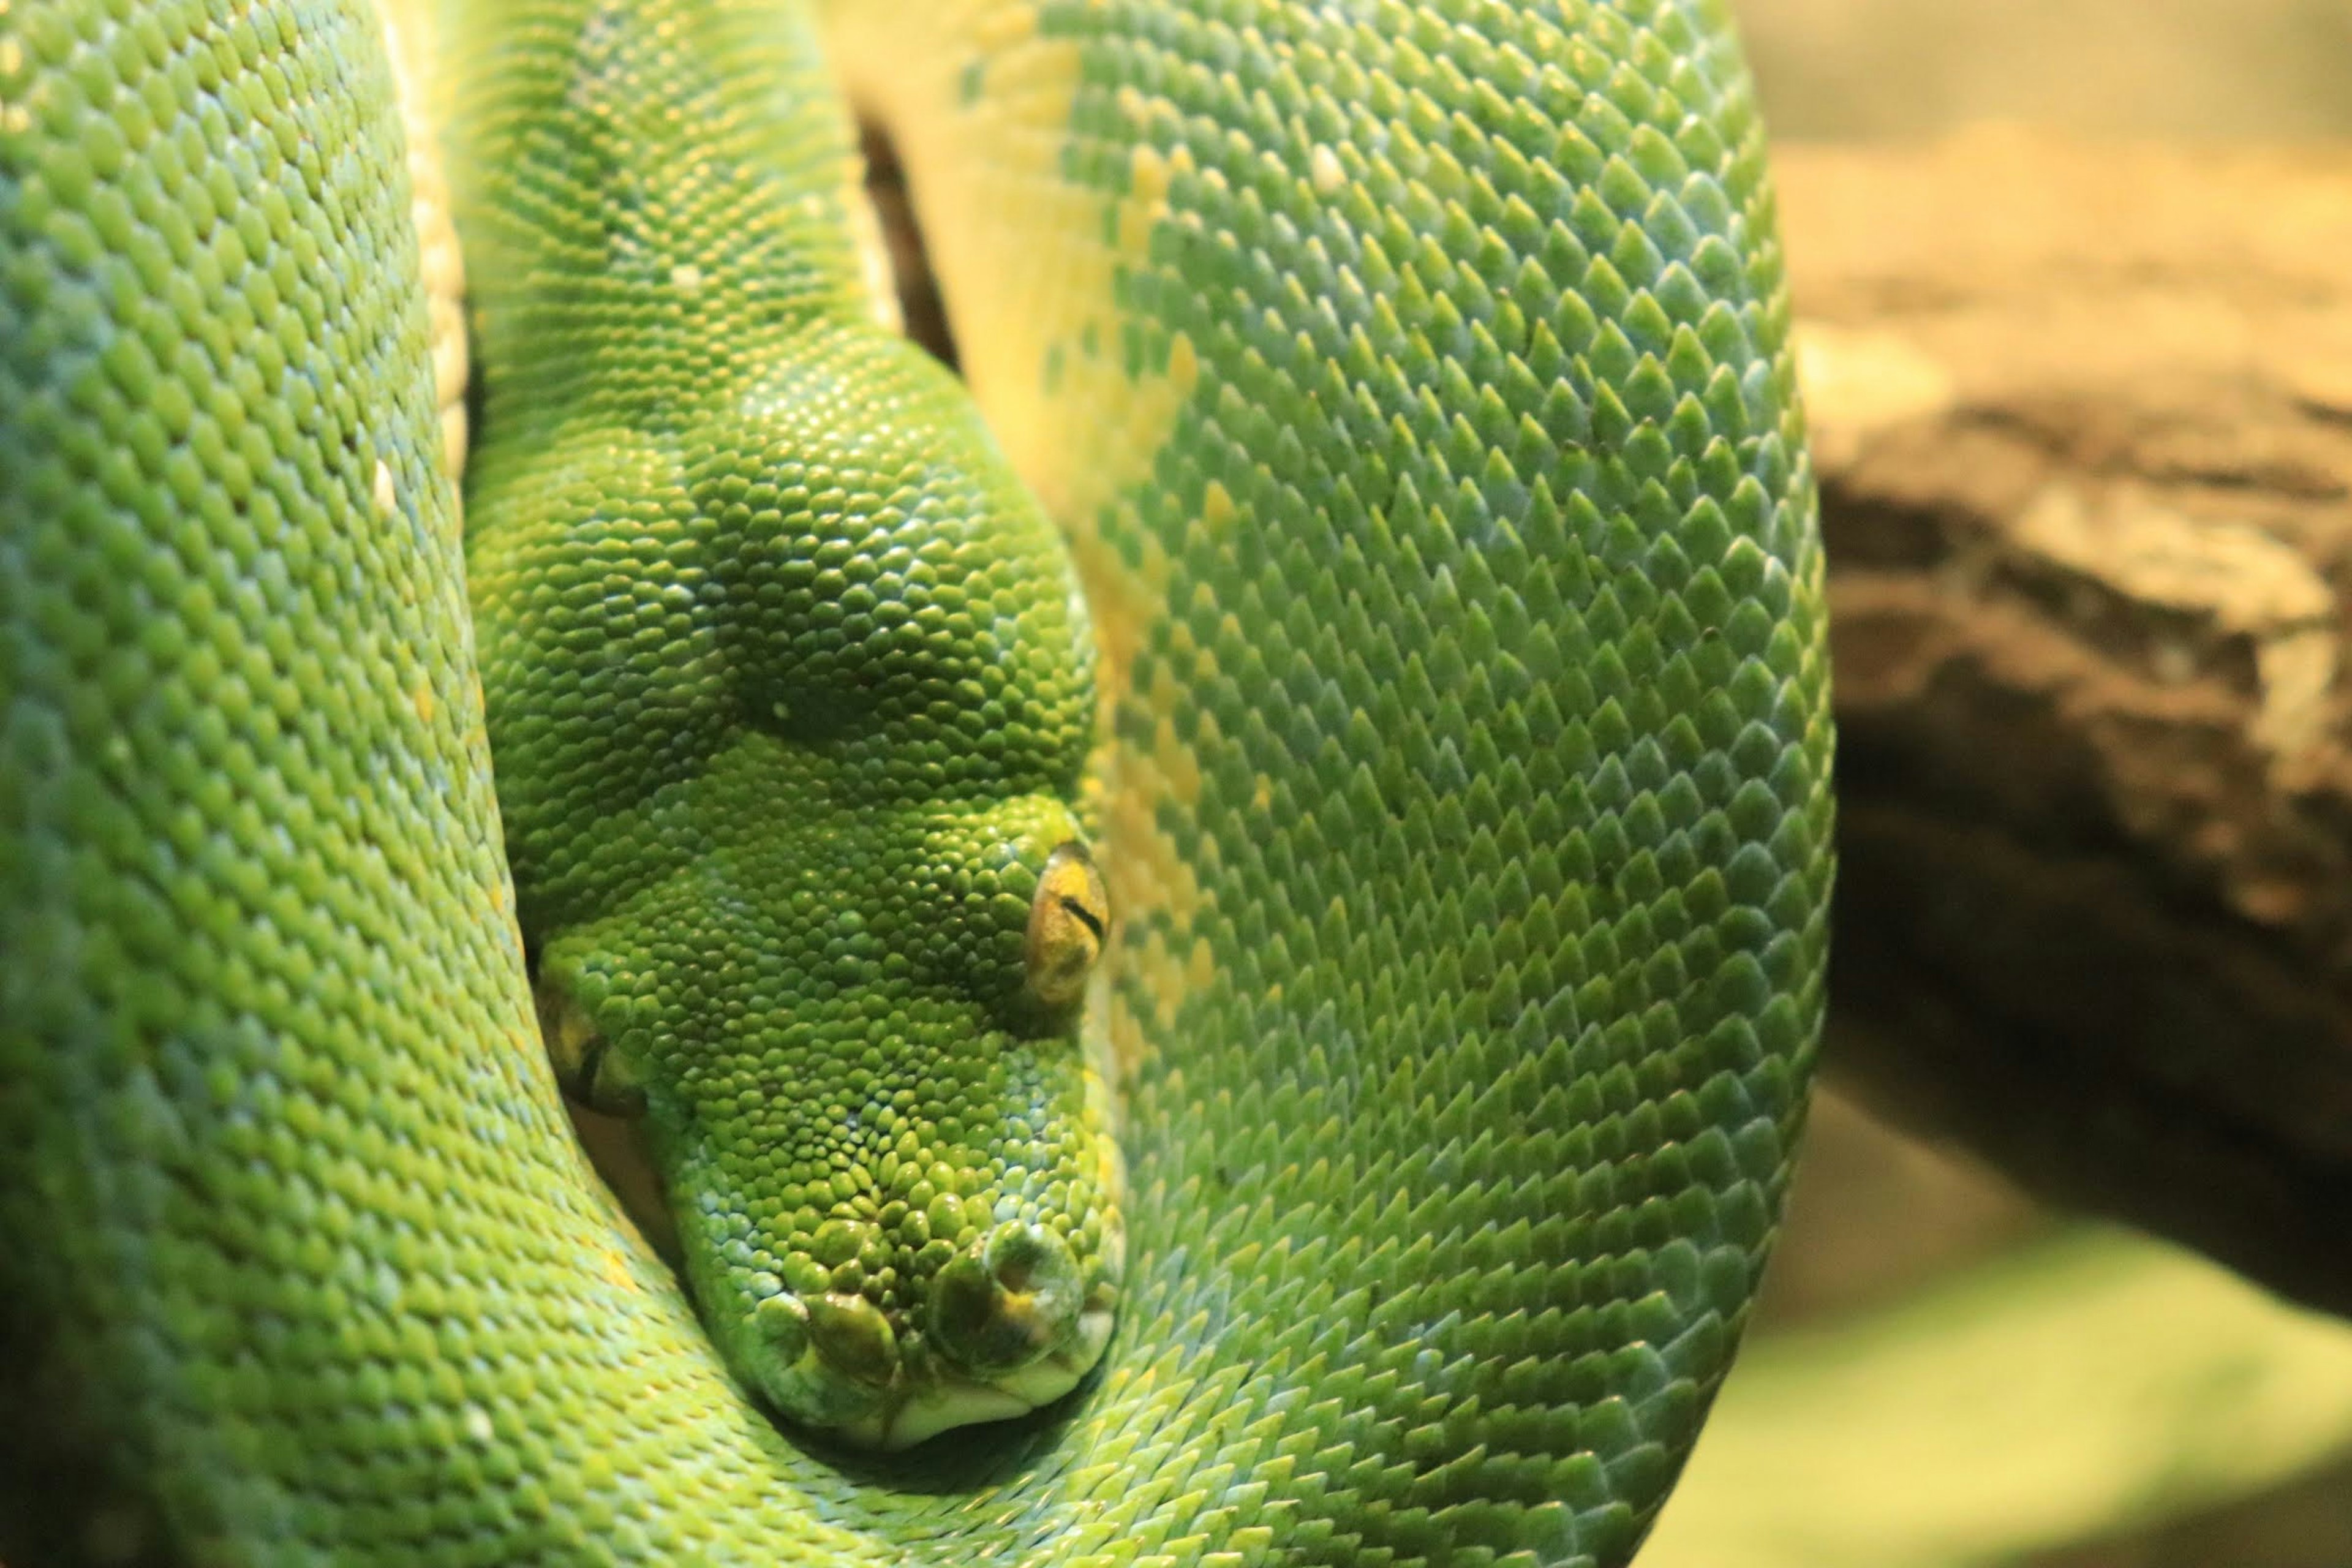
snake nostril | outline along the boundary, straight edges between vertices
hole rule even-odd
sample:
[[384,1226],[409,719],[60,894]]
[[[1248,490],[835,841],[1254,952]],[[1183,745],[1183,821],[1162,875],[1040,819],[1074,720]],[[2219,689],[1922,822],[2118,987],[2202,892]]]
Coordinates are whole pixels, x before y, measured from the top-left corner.
[[882,1310],[863,1297],[835,1292],[820,1296],[805,1303],[809,1341],[827,1363],[862,1383],[887,1384],[898,1371],[899,1358],[895,1331]]
[[766,1298],[758,1303],[752,1313],[752,1323],[779,1362],[787,1366],[798,1363],[806,1354],[810,1344],[810,1312],[799,1298],[787,1292]]
[[1065,1284],[1076,1287],[1076,1265],[1065,1240],[1042,1226],[1015,1224],[1000,1226],[986,1241],[984,1256],[989,1270],[1005,1292],[1020,1296],[1055,1290]]
[[982,1376],[1016,1371],[1053,1351],[1073,1333],[1082,1307],[1083,1283],[1078,1265],[1066,1242],[1053,1231],[1033,1224],[1008,1222],[993,1230],[979,1248],[961,1254],[942,1268],[935,1281],[929,1318],[930,1335],[944,1353],[970,1372]]

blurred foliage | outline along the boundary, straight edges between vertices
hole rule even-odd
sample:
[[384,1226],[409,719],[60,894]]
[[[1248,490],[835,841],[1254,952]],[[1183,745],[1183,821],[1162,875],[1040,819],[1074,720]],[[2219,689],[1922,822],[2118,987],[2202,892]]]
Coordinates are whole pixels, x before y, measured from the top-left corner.
[[2339,1568],[2352,1561],[2352,1325],[2292,1309],[2191,1254],[2119,1232],[2056,1220],[1978,1169],[1887,1131],[1834,1096],[1823,1095],[1756,1330],[1639,1568]]

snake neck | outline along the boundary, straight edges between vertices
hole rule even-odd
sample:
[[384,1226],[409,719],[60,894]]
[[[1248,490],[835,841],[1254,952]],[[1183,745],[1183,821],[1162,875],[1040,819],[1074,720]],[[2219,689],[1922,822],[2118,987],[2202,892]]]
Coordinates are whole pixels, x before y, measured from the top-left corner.
[[823,358],[819,341],[857,331],[876,316],[865,268],[843,220],[858,173],[850,130],[833,96],[815,31],[798,6],[681,0],[524,0],[446,7],[441,55],[448,62],[459,207],[476,216],[467,237],[471,318],[486,374],[483,412],[525,447],[582,420],[656,435],[686,426],[766,366]]

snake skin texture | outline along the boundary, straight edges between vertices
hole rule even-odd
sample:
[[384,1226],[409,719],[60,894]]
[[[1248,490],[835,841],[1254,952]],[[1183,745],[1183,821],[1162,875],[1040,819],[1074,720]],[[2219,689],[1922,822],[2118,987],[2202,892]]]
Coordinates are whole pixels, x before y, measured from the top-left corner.
[[[347,0],[5,0],[0,32],[0,1370],[18,1420],[0,1438],[0,1550],[11,1562],[1617,1564],[1629,1560],[1706,1415],[1771,1239],[1821,1016],[1831,816],[1821,565],[1760,132],[1722,7],[1706,0],[936,3],[454,5],[467,83],[507,58],[632,47],[610,89],[681,150],[635,188],[682,190],[740,113],[688,113],[710,72],[781,70],[818,47],[905,160],[973,394],[997,447],[1069,539],[1097,647],[1104,735],[1079,795],[1116,919],[1076,1031],[1113,1097],[1128,1184],[1118,1327],[1097,1371],[1047,1410],[877,1458],[780,1424],[584,1166],[541,1044],[505,844],[489,765],[514,742],[486,731],[397,120],[376,21]],[[464,84],[452,171],[494,399],[500,233],[611,237],[637,210],[602,182],[467,218],[501,175],[467,168]],[[777,88],[767,111],[805,126],[808,201],[845,210],[849,118]],[[495,542],[478,482],[553,451],[561,424],[488,405],[467,519]],[[607,328],[613,363],[644,333],[717,365],[737,348],[669,298]],[[1051,639],[1067,568],[1037,555],[1007,589]],[[612,670],[614,690],[678,687],[659,637]],[[740,234],[672,263],[720,279]],[[992,902],[991,951],[1010,973],[1013,910]],[[646,420],[624,416],[595,451],[634,450]],[[884,753],[897,788],[942,755]],[[1046,762],[1010,786],[1024,797],[1068,775]]]

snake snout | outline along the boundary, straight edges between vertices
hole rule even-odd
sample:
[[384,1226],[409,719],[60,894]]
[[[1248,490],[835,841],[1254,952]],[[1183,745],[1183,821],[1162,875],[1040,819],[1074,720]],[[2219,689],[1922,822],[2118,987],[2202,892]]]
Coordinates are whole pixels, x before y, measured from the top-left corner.
[[761,1352],[751,1362],[763,1394],[782,1412],[806,1426],[842,1431],[855,1440],[880,1441],[893,1384],[900,1381],[901,1360],[897,1335],[887,1315],[862,1296],[832,1291],[805,1297],[787,1291],[759,1301],[750,1319]]
[[887,1318],[862,1296],[830,1292],[807,1299],[787,1294],[768,1298],[755,1310],[755,1323],[781,1361],[811,1377],[829,1374],[878,1389],[889,1385],[900,1366],[896,1334]]
[[1085,1282],[1069,1245],[1053,1230],[1034,1223],[1009,1222],[994,1228],[977,1246],[961,1253],[943,1267],[934,1284],[929,1311],[929,1335],[943,1357],[969,1376],[999,1383],[1071,1344],[1080,1332],[1085,1313]]
[[833,1432],[861,1446],[899,1449],[952,1426],[1024,1415],[1066,1394],[1099,1360],[1112,1329],[1118,1296],[1118,1247],[1084,1265],[1067,1239],[1045,1224],[1014,1219],[996,1226],[939,1268],[926,1308],[912,1324],[899,1324],[864,1296],[837,1290],[782,1291],[760,1300],[751,1312],[752,1376],[770,1403],[796,1423]]
[[942,1394],[928,1405],[912,1406],[901,1415],[892,1442],[912,1442],[932,1431],[977,1418],[981,1410],[1000,1416],[1034,1411],[1069,1392],[1096,1365],[1108,1343],[1117,1307],[1118,1263],[1116,1246],[1085,1268],[1061,1234],[1035,1222],[1008,1221],[943,1265],[935,1280],[926,1317],[926,1341],[942,1366]]

